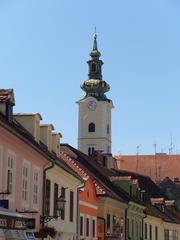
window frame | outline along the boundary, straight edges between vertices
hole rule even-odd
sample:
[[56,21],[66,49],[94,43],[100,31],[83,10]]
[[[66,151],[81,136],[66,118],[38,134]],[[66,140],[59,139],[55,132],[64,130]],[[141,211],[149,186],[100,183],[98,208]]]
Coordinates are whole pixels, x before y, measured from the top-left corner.
[[69,221],[72,222],[74,221],[74,192],[71,190],[70,189],[69,196],[69,202],[70,206],[69,217]]
[[[36,168],[36,166],[33,170],[33,176],[32,174],[33,179],[32,190],[32,205],[34,209],[38,209],[39,205],[39,194],[40,178],[40,172],[39,168]],[[35,180],[35,173],[36,175],[37,178]],[[34,200],[36,197],[36,203]]]
[[[97,236],[97,226],[96,228],[97,224],[97,218],[93,216],[92,215],[92,220],[91,218],[92,224],[91,223],[92,228],[91,231],[92,235],[92,239],[95,239]],[[93,224],[94,221],[94,226]]]
[[86,215],[86,236],[85,234],[86,238],[90,238],[90,232],[91,234],[90,229],[90,216],[88,215]]
[[[12,192],[9,194],[8,194],[7,198],[13,200],[14,200],[14,194],[15,184],[16,168],[16,155],[13,151],[9,150],[8,149],[7,158],[7,163],[6,168],[7,166],[6,177],[6,187],[7,189],[5,190],[9,191],[8,182],[8,170],[9,170],[13,171],[12,172],[12,183],[11,181],[12,188],[11,186]],[[13,161],[13,167],[10,169],[9,168],[9,157],[11,157]]]
[[[30,182],[30,163],[26,160],[24,160],[22,166],[22,193],[21,197],[23,204],[28,204],[29,198],[29,194],[30,190],[29,192]],[[25,170],[26,172],[23,171]],[[24,175],[25,174],[27,175]]]
[[[85,222],[84,221],[84,214],[80,214],[80,223],[79,221],[80,224],[79,225],[80,229],[79,227],[80,237],[84,238],[84,226]],[[82,220],[82,226],[81,223],[81,218]],[[82,231],[81,232],[81,230],[82,230]]]

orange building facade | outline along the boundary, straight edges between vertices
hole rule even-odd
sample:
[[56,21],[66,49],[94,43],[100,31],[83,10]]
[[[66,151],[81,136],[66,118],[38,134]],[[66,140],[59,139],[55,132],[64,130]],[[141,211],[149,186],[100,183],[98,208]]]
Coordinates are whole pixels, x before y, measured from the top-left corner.
[[97,208],[98,200],[98,199],[96,195],[96,191],[95,186],[91,178],[88,178],[85,182],[85,186],[83,190],[81,191],[80,192],[79,200],[80,216],[80,225],[79,223],[80,229],[80,239],[88,239],[90,240],[97,239],[98,235],[97,226],[97,212],[98,206]]

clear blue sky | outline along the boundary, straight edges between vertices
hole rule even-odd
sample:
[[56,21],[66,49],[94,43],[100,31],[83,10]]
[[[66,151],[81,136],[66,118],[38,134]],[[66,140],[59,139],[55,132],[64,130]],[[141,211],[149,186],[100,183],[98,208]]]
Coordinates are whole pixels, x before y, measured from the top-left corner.
[[127,0],[123,1],[117,0],[108,1],[104,0],[48,0],[0,0],[0,88],[14,88],[16,100],[15,112],[40,112],[43,118],[43,123],[52,123],[57,131],[61,132],[63,136],[62,141],[77,147],[78,106],[75,102],[85,95],[80,88],[80,84],[87,79],[87,66],[86,62],[89,58],[89,53],[92,47],[92,37],[95,25],[97,27],[98,39],[98,47],[102,54],[103,66],[103,77],[111,86],[111,91],[106,95],[113,100],[115,107],[112,113],[112,128],[113,154],[135,154],[137,145],[141,144],[140,153],[153,153],[153,144],[157,142],[157,151],[168,151],[170,144],[171,134],[174,147],[174,153],[180,152],[180,4],[179,0]]

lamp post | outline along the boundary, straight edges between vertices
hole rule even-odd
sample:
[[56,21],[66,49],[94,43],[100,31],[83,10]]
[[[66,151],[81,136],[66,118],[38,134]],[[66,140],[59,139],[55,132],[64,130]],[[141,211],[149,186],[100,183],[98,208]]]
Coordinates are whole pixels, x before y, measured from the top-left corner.
[[45,222],[46,223],[52,220],[53,219],[58,219],[56,218],[61,217],[61,215],[64,209],[65,209],[65,205],[66,201],[64,196],[61,194],[57,199],[56,201],[57,205],[57,210],[58,214],[56,215],[51,216],[47,215],[44,214],[44,212],[43,210],[43,215],[40,216],[40,223],[42,226],[41,230],[42,232],[42,237],[41,239],[43,240],[44,239],[43,232],[45,226]]

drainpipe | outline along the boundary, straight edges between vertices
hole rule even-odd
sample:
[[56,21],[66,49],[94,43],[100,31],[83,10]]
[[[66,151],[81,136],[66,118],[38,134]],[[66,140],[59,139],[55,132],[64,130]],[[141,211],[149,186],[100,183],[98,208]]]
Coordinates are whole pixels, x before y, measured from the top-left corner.
[[104,240],[105,240],[105,226],[106,228],[105,224],[106,222],[105,218],[97,216],[97,218],[103,220],[104,224]]
[[[42,230],[43,231],[45,224],[44,224],[45,208],[45,195],[46,179],[46,172],[54,167],[55,164],[56,163],[52,162],[51,166],[48,167],[43,170],[43,183],[42,198],[42,222],[41,226]],[[44,238],[42,235],[42,240],[44,240]]]
[[80,235],[79,230],[79,226],[80,212],[79,196],[79,191],[82,187],[83,189],[85,185],[85,182],[82,183],[82,184],[78,186],[77,191],[77,213],[76,217],[77,215],[76,224],[76,228],[77,238],[78,240]]
[[[127,207],[125,210],[125,217],[124,230],[124,239],[126,240],[127,234]],[[129,232],[129,229],[128,230]]]

